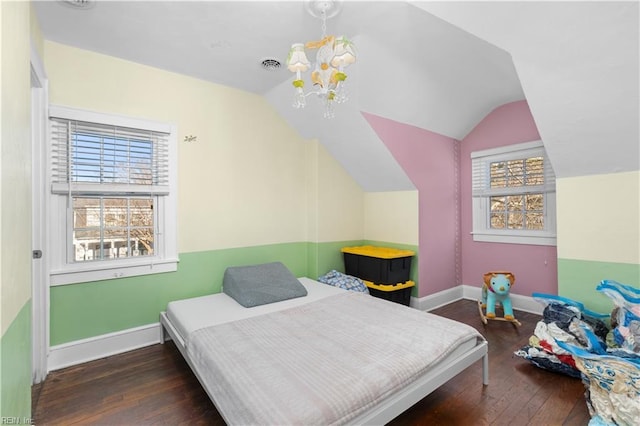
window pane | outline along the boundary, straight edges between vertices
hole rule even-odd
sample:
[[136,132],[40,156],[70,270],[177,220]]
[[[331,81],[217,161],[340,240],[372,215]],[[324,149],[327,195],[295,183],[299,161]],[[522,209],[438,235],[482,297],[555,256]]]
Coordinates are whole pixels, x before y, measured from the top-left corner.
[[130,175],[131,183],[151,185],[153,183],[152,178],[152,166],[153,146],[151,141],[146,140],[130,140]]
[[526,211],[542,211],[543,209],[544,198],[543,194],[527,194],[526,197]]
[[100,229],[94,229],[92,230],[74,230],[73,240],[74,250],[74,261],[80,261],[93,260],[96,256],[96,251],[98,259],[100,256]]
[[130,199],[130,213],[131,217],[130,222],[131,226],[135,227],[144,226],[149,226],[153,227],[153,199]]
[[104,198],[104,227],[126,227],[128,223],[128,200],[125,198]]
[[511,212],[515,211],[519,212],[523,210],[524,206],[523,205],[523,196],[519,195],[515,196],[510,196],[506,197],[507,201],[507,210]]
[[527,212],[526,215],[526,229],[533,230],[544,230],[544,221],[542,212]]
[[73,209],[73,223],[74,229],[92,227],[100,227],[101,222],[100,203],[100,199],[90,198],[74,198],[73,201],[74,204]]
[[493,162],[490,166],[490,188],[502,188],[506,187],[506,162]]
[[507,228],[510,229],[522,229],[525,227],[523,226],[524,220],[524,216],[522,212],[518,212],[516,213],[508,213],[508,223]]
[[154,165],[153,160],[153,140],[132,139],[124,135],[93,133],[84,129],[73,132],[71,147],[71,180],[77,182],[112,183],[125,183],[151,185]]
[[490,208],[491,212],[490,217],[490,227],[496,229],[504,229],[506,224],[505,220],[506,204],[505,206],[506,197],[491,197],[490,202]]
[[131,230],[131,246],[133,251],[131,255],[135,256],[152,255],[154,251],[153,228],[136,228]]
[[516,187],[523,186],[524,166],[524,160],[512,160],[507,162],[507,187]]
[[533,157],[526,159],[526,176],[525,185],[531,186],[532,185],[540,185],[544,184],[544,162],[542,157]]
[[128,257],[129,250],[128,245],[127,230],[118,228],[106,228],[104,232],[104,259],[111,259]]
[[74,197],[73,220],[74,225],[73,234],[75,261],[118,259],[128,257],[154,255],[154,198],[115,197]]
[[490,201],[491,203],[491,212],[503,212],[506,210],[505,205],[505,197],[491,197]]
[[544,194],[530,194],[526,196],[526,229],[533,230],[544,230]]
[[153,234],[154,223],[153,206],[153,199],[132,199],[130,206],[130,219],[132,248],[134,256],[149,254],[153,254],[154,243]]
[[490,220],[490,227],[493,229],[504,229],[505,227],[505,215],[502,213],[491,213]]

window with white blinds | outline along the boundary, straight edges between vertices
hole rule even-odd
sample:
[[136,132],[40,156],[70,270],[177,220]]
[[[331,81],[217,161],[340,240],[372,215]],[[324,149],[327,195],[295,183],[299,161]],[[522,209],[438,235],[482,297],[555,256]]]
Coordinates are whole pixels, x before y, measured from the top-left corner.
[[555,244],[555,176],[541,140],[522,144],[475,152],[471,154],[472,166],[473,226],[474,241],[504,242],[551,245]]
[[113,193],[141,193],[165,195],[169,193],[168,140],[169,134],[150,130],[135,129],[68,119],[53,116],[50,120],[50,130],[52,149],[52,189],[54,193],[100,194]]
[[50,239],[54,247],[51,254],[51,285],[58,285],[173,271],[177,270],[176,211],[177,150],[174,125],[57,106],[50,106],[49,151],[50,206],[52,211]]

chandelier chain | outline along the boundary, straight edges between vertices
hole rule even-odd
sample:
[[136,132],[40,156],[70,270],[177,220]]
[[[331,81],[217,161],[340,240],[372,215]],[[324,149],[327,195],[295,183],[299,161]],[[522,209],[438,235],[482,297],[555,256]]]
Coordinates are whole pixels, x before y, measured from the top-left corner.
[[322,18],[322,28],[321,26],[322,32],[322,38],[323,40],[326,36],[326,18],[327,20],[326,14],[326,10],[322,10],[321,12]]

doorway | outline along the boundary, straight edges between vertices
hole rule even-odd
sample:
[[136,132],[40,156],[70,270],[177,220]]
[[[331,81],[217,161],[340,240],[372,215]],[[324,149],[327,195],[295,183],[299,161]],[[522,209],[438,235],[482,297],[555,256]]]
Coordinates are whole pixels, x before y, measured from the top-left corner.
[[31,49],[31,117],[32,161],[32,295],[32,380],[33,384],[42,382],[46,377],[48,370],[47,362],[49,347],[49,279],[47,255],[47,217],[46,213],[47,147],[48,85],[46,75],[39,55],[32,44]]

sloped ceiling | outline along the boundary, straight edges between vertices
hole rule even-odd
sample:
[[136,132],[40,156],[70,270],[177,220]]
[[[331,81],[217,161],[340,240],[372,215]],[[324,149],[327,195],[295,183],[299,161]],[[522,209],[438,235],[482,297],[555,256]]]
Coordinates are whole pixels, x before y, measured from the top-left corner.
[[566,177],[640,170],[639,25],[639,5],[637,1],[615,2],[604,1],[568,2],[414,2],[416,6],[445,20],[511,53],[531,110],[557,176]]
[[324,120],[318,103],[311,95],[306,109],[292,109],[292,74],[284,67],[276,71],[266,71],[259,66],[263,58],[275,58],[284,63],[290,44],[321,38],[320,21],[306,12],[309,1],[215,1],[181,2],[95,1],[89,9],[77,10],[59,1],[33,2],[46,39],[192,76],[263,95],[304,138],[320,140],[366,192],[411,189],[413,185],[363,117],[362,112],[374,114],[460,140],[495,107],[527,97],[558,177],[638,169],[638,9],[636,3],[587,2],[556,5],[551,2],[459,2],[343,1],[340,14],[327,21],[327,32],[351,36],[358,49],[358,62],[347,69],[351,91],[350,102],[338,106],[335,120]]

